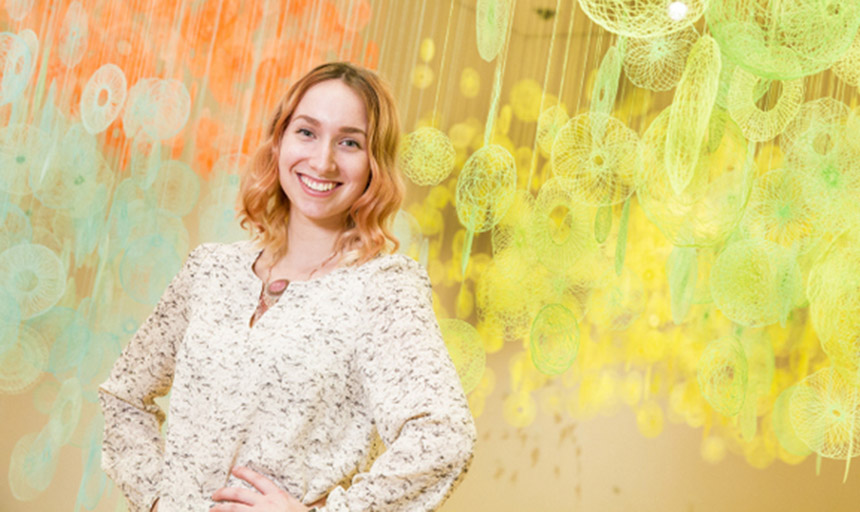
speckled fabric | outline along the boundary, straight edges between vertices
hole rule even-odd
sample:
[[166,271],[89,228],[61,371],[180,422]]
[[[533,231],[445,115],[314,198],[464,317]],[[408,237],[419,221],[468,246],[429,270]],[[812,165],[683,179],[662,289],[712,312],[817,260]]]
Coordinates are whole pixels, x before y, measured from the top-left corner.
[[[205,244],[194,250],[152,313],[126,347],[98,392],[105,419],[102,467],[125,494],[133,511],[148,511],[157,497],[160,512],[185,511],[203,512],[215,504],[209,496],[221,486],[252,487],[229,473],[233,464],[244,465],[262,473],[307,505],[327,496],[323,511],[429,511],[441,505],[463,475],[473,455],[475,428],[463,391],[441,337],[431,304],[429,279],[421,266],[403,255],[383,255],[362,265],[342,267],[313,280],[291,283],[278,302],[250,328],[249,321],[257,306],[261,282],[251,268],[260,251],[249,241],[230,244]],[[166,415],[152,400],[171,391],[165,436],[158,430]]]

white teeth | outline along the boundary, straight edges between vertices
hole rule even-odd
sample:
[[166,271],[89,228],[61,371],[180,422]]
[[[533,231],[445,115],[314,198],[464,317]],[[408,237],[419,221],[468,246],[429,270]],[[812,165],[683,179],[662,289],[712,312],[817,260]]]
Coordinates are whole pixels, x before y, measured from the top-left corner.
[[332,189],[336,186],[336,182],[321,182],[313,180],[306,176],[300,175],[301,181],[307,186],[315,191],[324,192],[328,191]]

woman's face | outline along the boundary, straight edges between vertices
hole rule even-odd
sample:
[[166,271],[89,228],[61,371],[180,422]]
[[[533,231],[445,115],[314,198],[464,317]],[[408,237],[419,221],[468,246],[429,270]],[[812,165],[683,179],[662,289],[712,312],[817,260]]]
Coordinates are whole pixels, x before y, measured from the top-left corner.
[[367,148],[367,113],[361,97],[341,80],[328,80],[316,84],[307,90],[294,111],[280,143],[278,154],[279,178],[281,186],[290,201],[290,221],[308,222],[330,229],[344,229],[348,210],[364,191],[370,177],[369,158]]

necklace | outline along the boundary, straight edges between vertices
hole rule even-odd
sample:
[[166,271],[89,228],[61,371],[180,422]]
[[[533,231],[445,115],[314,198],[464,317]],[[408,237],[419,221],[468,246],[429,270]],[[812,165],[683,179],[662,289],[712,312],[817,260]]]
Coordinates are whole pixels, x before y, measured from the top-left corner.
[[[263,283],[258,305],[250,321],[250,325],[253,326],[265,312],[274,306],[289,286],[290,280],[282,278],[271,281],[271,274],[273,265],[267,267],[267,275],[266,279]],[[308,279],[327,265],[337,254],[333,252],[331,255],[310,271],[308,275]]]

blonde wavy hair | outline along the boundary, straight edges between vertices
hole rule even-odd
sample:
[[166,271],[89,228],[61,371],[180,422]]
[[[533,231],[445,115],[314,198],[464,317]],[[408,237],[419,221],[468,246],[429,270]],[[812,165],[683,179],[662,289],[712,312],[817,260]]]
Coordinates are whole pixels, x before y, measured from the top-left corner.
[[400,135],[398,115],[393,97],[387,85],[374,72],[343,62],[334,62],[317,66],[291,86],[276,108],[263,143],[256,152],[242,176],[240,188],[238,217],[242,227],[249,230],[261,246],[277,260],[287,253],[287,225],[289,217],[290,203],[279,182],[278,149],[294,110],[308,89],[318,83],[330,80],[340,80],[354,90],[364,102],[368,118],[367,147],[370,172],[369,182],[364,192],[349,209],[346,226],[335,244],[335,253],[341,255],[341,264],[360,264],[384,252],[395,251],[400,245],[390,230],[390,224],[403,199],[404,185],[396,166],[396,158]]

